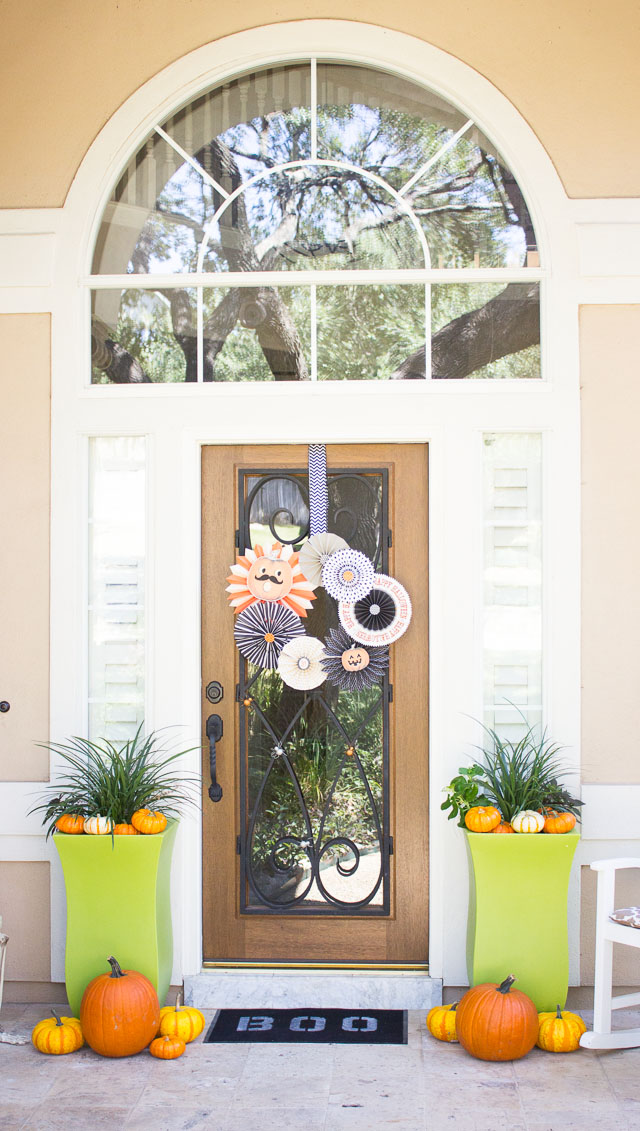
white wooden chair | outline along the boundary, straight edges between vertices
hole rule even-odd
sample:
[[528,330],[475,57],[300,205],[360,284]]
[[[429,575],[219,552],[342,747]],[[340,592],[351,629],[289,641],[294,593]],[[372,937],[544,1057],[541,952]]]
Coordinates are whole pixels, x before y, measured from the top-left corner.
[[1,931],[2,925],[2,916],[0,916],[0,1009],[2,1005],[5,966],[6,956],[6,949],[8,941],[8,936]]
[[595,971],[594,984],[594,1015],[593,1030],[583,1034],[579,1043],[584,1047],[595,1049],[620,1049],[640,1046],[640,1028],[624,1029],[612,1032],[611,1025],[612,1010],[633,1006],[640,1006],[640,993],[613,996],[612,983],[613,943],[640,948],[640,928],[611,920],[611,916],[615,911],[615,880],[617,871],[629,868],[640,868],[640,858],[615,858],[593,862],[590,867],[598,873],[597,888]]

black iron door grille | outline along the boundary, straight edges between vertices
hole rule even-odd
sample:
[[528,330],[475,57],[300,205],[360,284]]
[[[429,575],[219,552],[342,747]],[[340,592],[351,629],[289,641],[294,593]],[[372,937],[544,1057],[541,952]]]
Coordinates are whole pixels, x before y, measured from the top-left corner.
[[[326,682],[313,691],[297,691],[284,684],[277,671],[258,669],[239,655],[239,680],[236,691],[240,715],[240,832],[237,845],[241,860],[240,910],[245,913],[265,915],[388,916],[391,839],[389,835],[389,706],[393,692],[387,674],[365,692],[344,692]],[[309,533],[307,468],[291,471],[252,469],[239,471],[239,529],[235,537],[238,548],[269,546],[275,541],[301,548]],[[329,470],[328,529],[371,558],[378,572],[386,573],[391,536],[388,525],[388,473],[386,468]],[[321,587],[305,622],[306,634],[322,639],[339,623],[336,604]]]

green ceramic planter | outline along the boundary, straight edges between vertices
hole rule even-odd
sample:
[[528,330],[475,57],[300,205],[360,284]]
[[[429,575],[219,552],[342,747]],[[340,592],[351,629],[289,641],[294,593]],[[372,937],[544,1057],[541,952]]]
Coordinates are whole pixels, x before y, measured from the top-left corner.
[[568,988],[567,892],[572,861],[580,836],[574,831],[566,835],[532,834],[496,835],[465,832],[469,858],[470,895],[467,940],[467,968],[470,986],[485,982],[500,982],[509,974],[516,975],[516,987],[531,997],[539,1011],[555,1010],[557,1004],[565,1006]]
[[163,1005],[170,982],[173,954],[170,899],[170,867],[178,822],[170,821],[162,835],[107,836],[54,834],[54,841],[63,866],[67,903],[67,928],[65,962],[66,990],[72,1014],[78,1016],[84,988],[92,978],[109,970],[107,958],[114,954],[122,967],[140,971],[154,984]]

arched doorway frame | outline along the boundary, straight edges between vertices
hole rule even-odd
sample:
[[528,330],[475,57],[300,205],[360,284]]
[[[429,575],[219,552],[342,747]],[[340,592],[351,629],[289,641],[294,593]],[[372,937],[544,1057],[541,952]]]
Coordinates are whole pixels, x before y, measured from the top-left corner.
[[[53,739],[84,731],[86,723],[86,494],[88,437],[99,435],[147,435],[152,484],[148,505],[148,540],[155,564],[151,588],[147,718],[153,727],[182,723],[191,742],[199,739],[199,452],[202,443],[259,442],[267,425],[270,441],[420,441],[430,443],[431,539],[431,899],[430,961],[432,974],[456,985],[463,979],[466,866],[460,835],[442,821],[440,790],[478,736],[465,714],[481,717],[480,635],[482,527],[478,473],[483,431],[534,431],[543,434],[545,538],[544,576],[545,718],[551,730],[576,752],[579,748],[579,419],[575,230],[567,198],[550,158],[520,113],[490,81],[453,56],[410,36],[373,25],[331,20],[310,20],[266,26],[235,34],[197,49],[151,78],[113,114],[86,154],[70,189],[57,239],[54,319],[53,323],[51,725]],[[501,150],[524,191],[537,232],[544,270],[542,382],[430,382],[367,386],[364,411],[361,387],[214,386],[146,388],[88,387],[89,351],[87,280],[98,224],[115,180],[154,122],[205,88],[255,66],[291,61],[311,54],[384,68],[434,89],[476,119]],[[176,977],[200,969],[199,822],[185,820],[174,873],[181,894],[175,905]],[[63,902],[59,875],[52,885],[52,977],[61,978]],[[172,510],[182,516],[178,535],[163,528],[162,514]],[[179,678],[173,678],[161,656],[179,656]],[[357,44],[357,51],[340,51],[345,42]],[[571,948],[575,968],[577,939]],[[181,592],[176,608],[176,578]]]

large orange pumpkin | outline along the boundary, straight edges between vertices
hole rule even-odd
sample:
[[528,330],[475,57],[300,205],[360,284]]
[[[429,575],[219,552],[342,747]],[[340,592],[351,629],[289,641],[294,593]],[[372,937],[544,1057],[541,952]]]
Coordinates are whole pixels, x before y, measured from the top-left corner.
[[160,1008],[157,994],[152,984],[144,975],[132,970],[123,971],[115,958],[110,956],[111,973],[99,975],[90,982],[83,995],[80,1011],[80,1020],[83,1034],[87,1043],[95,1052],[108,1057],[132,1056],[147,1047],[158,1031],[160,1016]]
[[528,1053],[534,1046],[538,1037],[539,1025],[536,1007],[529,997],[520,991],[511,989],[516,977],[509,975],[500,985],[493,983],[482,983],[468,990],[458,1005],[456,1027],[458,1039],[467,1052],[480,1059],[491,1061],[503,1061],[519,1059]]

